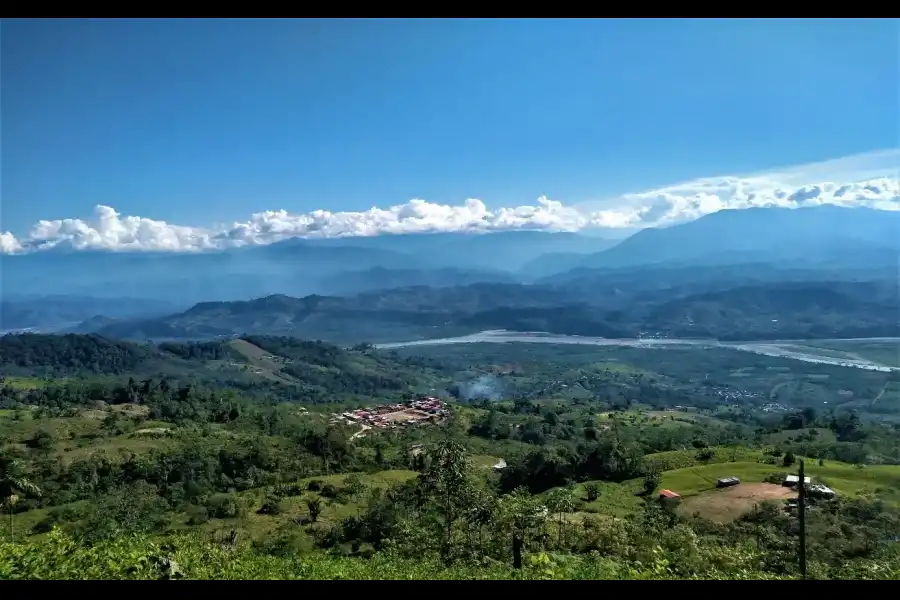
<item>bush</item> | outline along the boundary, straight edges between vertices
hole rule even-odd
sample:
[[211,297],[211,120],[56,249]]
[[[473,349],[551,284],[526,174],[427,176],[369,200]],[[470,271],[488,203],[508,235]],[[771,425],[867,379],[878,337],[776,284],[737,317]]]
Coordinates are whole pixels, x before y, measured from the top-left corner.
[[257,513],[259,514],[272,515],[279,515],[282,511],[282,506],[279,498],[275,496],[268,496]]
[[275,495],[282,497],[293,497],[300,496],[303,492],[300,486],[295,483],[290,484],[283,484],[276,486],[274,491]]
[[307,485],[307,490],[315,492],[322,490],[324,483],[320,480],[310,480]]
[[34,449],[47,450],[53,447],[55,440],[53,436],[47,431],[42,429],[36,432],[34,436],[25,443],[30,448]]
[[192,506],[187,510],[188,518],[187,525],[201,525],[209,521],[208,509],[204,507]]
[[766,483],[775,484],[781,485],[784,481],[788,473],[782,472],[774,472],[766,476],[763,481]]
[[650,494],[654,492],[660,484],[661,478],[659,473],[655,472],[649,472],[644,478],[642,484],[643,490],[646,494]]
[[696,458],[699,461],[708,461],[715,458],[716,454],[715,449],[707,447],[707,448],[702,449],[697,453]]
[[327,498],[332,499],[336,499],[340,496],[340,491],[334,484],[326,483],[321,488],[320,495]]
[[206,503],[207,512],[211,518],[225,519],[226,518],[234,518],[240,515],[240,507],[236,497],[232,494],[217,494],[210,497]]

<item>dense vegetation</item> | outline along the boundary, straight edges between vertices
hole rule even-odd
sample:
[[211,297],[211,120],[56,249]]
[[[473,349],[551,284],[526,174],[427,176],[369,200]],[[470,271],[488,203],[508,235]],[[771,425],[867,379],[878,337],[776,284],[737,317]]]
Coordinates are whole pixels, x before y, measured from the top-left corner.
[[153,319],[125,320],[97,326],[96,332],[109,337],[137,339],[192,338],[246,334],[288,334],[346,343],[438,337],[495,329],[625,338],[647,333],[675,337],[732,340],[858,338],[880,336],[900,336],[900,308],[896,278],[885,277],[875,281],[787,281],[765,282],[743,279],[724,286],[718,281],[679,281],[667,287],[652,288],[643,278],[620,283],[615,276],[565,282],[553,286],[483,283],[449,288],[413,287],[382,290],[345,298],[316,296],[297,298],[279,295],[247,301],[201,303],[187,311]]
[[[896,532],[900,526],[900,432],[891,417],[900,411],[894,375],[726,352],[490,345],[380,352],[364,345],[346,350],[318,342],[257,336],[218,342],[141,345],[95,337],[22,335],[0,337],[0,499],[10,519],[0,529],[0,578],[518,578],[539,579],[792,578],[797,576],[797,515],[783,505],[790,492],[778,484],[805,457],[807,473],[839,493],[835,500],[814,499],[807,513],[809,577],[893,579],[900,575]],[[454,399],[451,419],[442,426],[363,431],[329,416],[347,406],[403,399],[424,391]],[[716,477],[741,476],[744,494],[760,493],[751,501],[713,489]],[[664,487],[681,493],[681,504],[660,503],[656,492]]]

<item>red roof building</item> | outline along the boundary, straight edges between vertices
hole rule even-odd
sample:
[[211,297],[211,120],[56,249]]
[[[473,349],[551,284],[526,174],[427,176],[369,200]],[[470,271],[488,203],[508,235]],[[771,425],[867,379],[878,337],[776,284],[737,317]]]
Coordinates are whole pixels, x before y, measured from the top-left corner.
[[681,499],[680,495],[672,491],[667,489],[662,489],[664,490],[660,490],[659,494],[661,498],[674,499]]

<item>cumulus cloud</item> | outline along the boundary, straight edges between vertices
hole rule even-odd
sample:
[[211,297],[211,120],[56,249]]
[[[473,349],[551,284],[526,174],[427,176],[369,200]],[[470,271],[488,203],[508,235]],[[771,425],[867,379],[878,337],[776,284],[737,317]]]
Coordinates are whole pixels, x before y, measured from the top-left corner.
[[573,205],[542,197],[533,204],[507,208],[489,208],[482,200],[470,199],[459,205],[441,205],[418,199],[387,208],[377,208],[356,212],[332,212],[324,209],[295,215],[284,210],[255,213],[246,221],[218,227],[182,226],[136,216],[122,216],[109,206],[97,206],[92,220],[73,218],[38,222],[29,233],[19,238],[8,232],[0,234],[0,253],[8,254],[40,250],[60,246],[80,250],[154,251],[186,252],[263,245],[294,237],[319,238],[405,233],[520,230],[577,231],[594,228],[627,229],[666,226],[691,220],[720,210],[775,206],[793,208],[826,204],[867,207],[883,210],[900,210],[900,148],[758,174],[705,178],[653,190]]

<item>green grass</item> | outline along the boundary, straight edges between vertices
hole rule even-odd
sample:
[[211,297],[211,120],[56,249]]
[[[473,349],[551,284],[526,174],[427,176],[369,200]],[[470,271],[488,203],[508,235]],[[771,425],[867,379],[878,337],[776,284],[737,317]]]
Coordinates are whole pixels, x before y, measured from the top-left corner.
[[807,434],[812,431],[818,432],[814,440],[818,442],[829,443],[834,443],[837,441],[834,432],[827,428],[806,428],[797,430],[783,430],[768,435],[765,439],[768,444],[779,444],[796,439]]
[[[366,502],[366,497],[353,498],[343,497],[340,501],[323,497],[317,492],[305,491],[299,496],[282,498],[280,504],[281,512],[277,515],[261,515],[256,513],[272,490],[272,487],[249,490],[237,495],[244,511],[239,517],[230,519],[212,519],[202,529],[208,532],[227,531],[234,529],[253,540],[263,540],[278,531],[288,529],[298,541],[296,548],[303,551],[312,550],[312,539],[308,532],[295,524],[294,519],[307,516],[308,512],[305,502],[307,498],[319,497],[322,502],[322,510],[317,520],[320,526],[337,523],[343,519],[358,514]],[[379,488],[383,489],[416,477],[418,473],[406,470],[387,470],[374,473],[356,473],[361,482],[369,488]],[[297,482],[304,491],[310,481],[315,480],[341,488],[350,473],[306,478]],[[188,515],[182,515],[182,522],[186,521]]]
[[[619,484],[601,481],[587,482],[574,486],[575,497],[584,502],[579,508],[579,512],[589,513],[615,517],[625,517],[631,515],[640,507],[641,498],[635,494],[641,489],[641,481],[635,480]],[[595,483],[599,488],[600,493],[596,501],[586,502],[585,486],[589,483]]]
[[[894,504],[900,504],[900,466],[872,466],[861,468],[851,465],[834,461],[825,461],[823,467],[813,460],[806,460],[806,475],[812,478],[814,482],[825,483],[840,495],[851,496],[877,497]],[[769,474],[777,472],[797,473],[797,465],[790,468],[753,462],[746,461],[732,463],[714,464],[677,469],[663,473],[660,488],[670,489],[684,496],[690,496],[715,489],[716,479],[729,476],[739,477],[744,482],[762,482]]]
[[132,454],[140,454],[174,445],[173,441],[165,438],[143,437],[136,437],[128,434],[103,439],[97,443],[80,447],[74,446],[72,441],[58,442],[57,449],[60,460],[64,462],[71,462],[79,459],[83,459],[97,452],[106,453],[113,461],[118,457],[125,459]]
[[[22,377],[7,376],[3,378],[2,384],[7,385],[13,388],[23,390],[29,390],[42,388],[48,384],[48,380],[40,378],[30,377]],[[56,382],[62,381],[59,378]]]
[[715,453],[709,460],[701,460],[697,457],[701,451],[696,449],[680,450],[649,454],[644,459],[646,464],[661,472],[697,466],[737,462],[754,462],[763,456],[760,451],[745,448],[725,447],[715,447],[710,449]]

